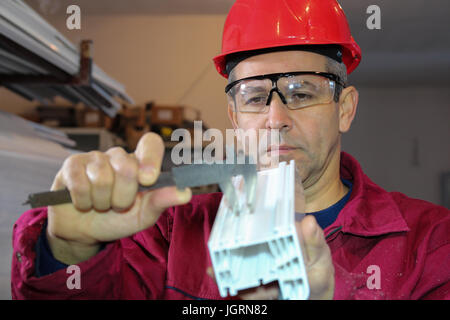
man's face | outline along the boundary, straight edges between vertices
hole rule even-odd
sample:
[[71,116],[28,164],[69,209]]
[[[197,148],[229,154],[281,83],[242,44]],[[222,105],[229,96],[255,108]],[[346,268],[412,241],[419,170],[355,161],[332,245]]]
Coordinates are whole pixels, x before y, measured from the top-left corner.
[[[233,107],[229,105],[229,115],[234,128],[251,129],[273,129],[279,129],[280,139],[279,161],[295,160],[297,173],[301,176],[305,189],[315,183],[323,174],[331,161],[340,150],[339,113],[338,104],[334,100],[327,104],[317,105],[296,110],[290,110],[282,102],[278,94],[274,93],[270,105],[269,112],[260,114],[233,112]],[[326,58],[321,55],[309,52],[295,51],[285,51],[254,56],[239,63],[233,71],[236,79],[240,79],[252,76],[267,74],[300,71],[315,71],[326,72]]]

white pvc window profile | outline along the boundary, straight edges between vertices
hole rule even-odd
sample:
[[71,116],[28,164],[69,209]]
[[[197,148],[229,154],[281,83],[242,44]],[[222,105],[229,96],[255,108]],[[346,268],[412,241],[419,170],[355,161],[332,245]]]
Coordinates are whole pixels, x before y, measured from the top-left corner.
[[238,295],[238,291],[277,281],[280,289],[279,299],[292,300],[304,300],[309,298],[309,287],[301,248],[295,226],[295,188],[295,172],[294,159],[288,164],[282,161],[277,168],[257,172],[255,209],[251,212],[245,205],[245,195],[239,186],[242,181],[237,177],[233,182],[238,194],[238,204],[227,205],[225,198],[221,201],[208,243],[211,258],[217,284],[222,297]]

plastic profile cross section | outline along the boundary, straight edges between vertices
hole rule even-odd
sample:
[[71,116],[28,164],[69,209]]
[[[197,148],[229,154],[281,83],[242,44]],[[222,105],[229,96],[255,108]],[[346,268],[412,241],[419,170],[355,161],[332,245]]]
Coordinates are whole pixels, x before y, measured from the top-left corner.
[[278,280],[280,292],[279,299],[290,300],[303,300],[309,298],[309,287],[302,253],[295,226],[294,198],[295,172],[294,159],[288,165],[284,162],[280,163],[278,168],[258,172],[254,210],[250,211],[245,205],[245,193],[241,191],[242,179],[236,177],[233,182],[238,194],[238,203],[227,205],[225,197],[221,201],[208,243],[211,258],[219,291],[222,297],[237,295],[238,291],[255,287]]

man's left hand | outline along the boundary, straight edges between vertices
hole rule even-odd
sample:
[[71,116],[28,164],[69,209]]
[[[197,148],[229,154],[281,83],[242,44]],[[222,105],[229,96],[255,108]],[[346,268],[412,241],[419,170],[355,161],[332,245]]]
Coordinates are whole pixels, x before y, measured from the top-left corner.
[[[330,250],[326,242],[323,231],[313,216],[306,216],[302,221],[296,224],[297,234],[302,247],[310,290],[310,294],[309,299],[314,300],[323,300],[332,299],[334,294],[334,268]],[[279,288],[276,282],[255,288],[247,289],[239,292],[239,298],[246,300],[269,300],[278,299],[279,295]],[[209,267],[208,274],[214,278],[212,268]]]

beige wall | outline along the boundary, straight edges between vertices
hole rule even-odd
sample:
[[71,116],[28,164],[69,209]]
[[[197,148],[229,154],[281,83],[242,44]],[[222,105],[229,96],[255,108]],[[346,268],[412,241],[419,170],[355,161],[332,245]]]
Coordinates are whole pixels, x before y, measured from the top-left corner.
[[[75,44],[86,37],[94,40],[94,56],[96,63],[110,75],[125,85],[129,93],[139,105],[152,100],[160,104],[173,104],[180,103],[200,109],[204,120],[209,127],[224,129],[230,127],[226,111],[226,100],[223,91],[226,81],[216,73],[211,58],[220,51],[221,30],[226,16],[219,15],[148,16],[140,15],[90,16],[83,19],[81,32],[66,30],[64,18],[45,17]],[[344,138],[344,149],[356,156],[369,176],[377,183],[389,190],[397,190],[412,196],[439,203],[441,190],[439,180],[442,173],[450,170],[450,152],[447,141],[450,133],[448,124],[449,114],[449,92],[447,87],[422,86],[410,87],[402,83],[382,88],[372,85],[362,87],[355,83],[361,91],[358,113],[351,131]],[[25,100],[0,88],[0,109],[21,113],[32,105]],[[185,92],[190,88],[194,80],[204,74],[197,85],[180,101]],[[416,151],[420,161],[413,165],[413,157]],[[417,139],[419,149],[414,152],[414,143]]]
[[387,87],[383,88],[358,86],[360,97],[357,114],[350,131],[343,136],[343,150],[353,155],[360,163],[364,171],[373,181],[389,191],[399,191],[409,196],[441,204],[441,175],[445,172],[450,172],[450,150],[449,146],[450,130],[449,122],[450,116],[450,92],[447,86],[437,87],[418,86],[402,87]]
[[[225,15],[184,15],[162,16],[135,15],[82,16],[82,30],[69,31],[65,25],[65,16],[61,17],[49,16],[45,18],[73,43],[78,44],[80,40],[88,38],[94,40],[94,61],[109,75],[125,85],[128,93],[138,104],[142,105],[150,100],[158,104],[181,104],[201,110],[203,119],[208,126],[224,130],[229,126],[226,110],[226,99],[223,91],[226,81],[215,70],[212,59],[220,50],[221,34]],[[34,104],[4,89],[0,89],[0,109],[11,112],[20,113],[30,109]],[[199,82],[193,85],[194,81],[200,78]]]

